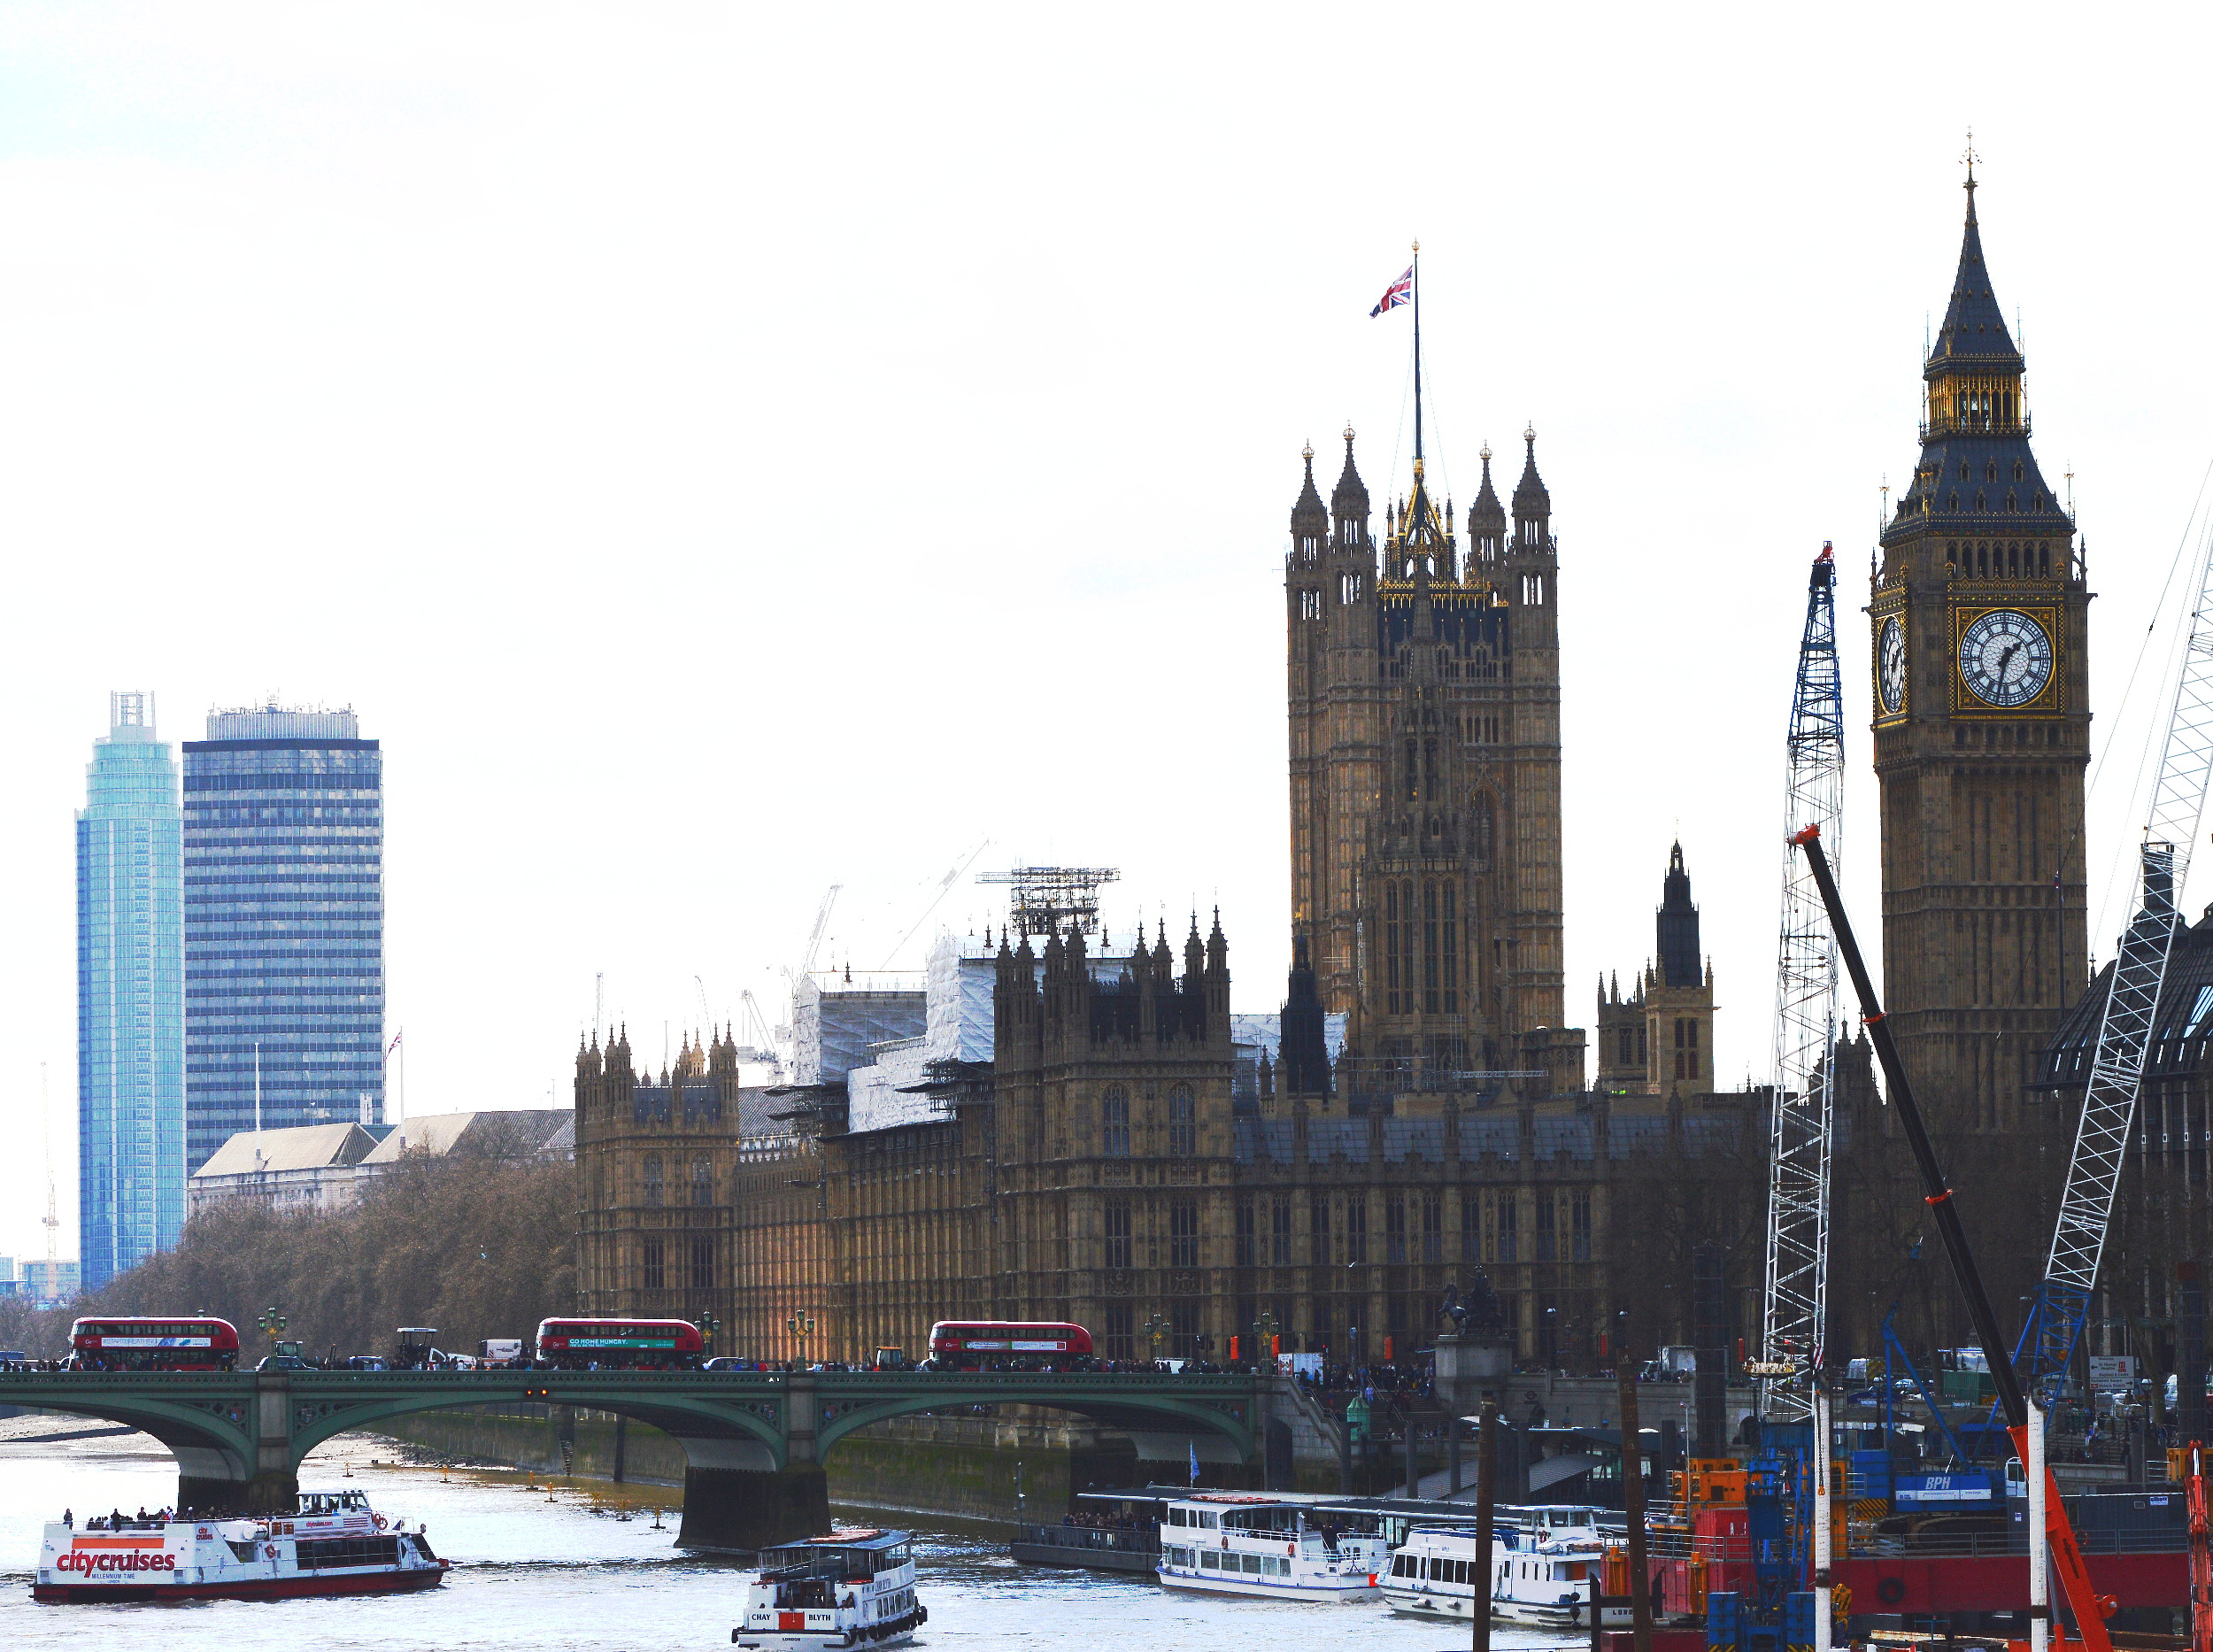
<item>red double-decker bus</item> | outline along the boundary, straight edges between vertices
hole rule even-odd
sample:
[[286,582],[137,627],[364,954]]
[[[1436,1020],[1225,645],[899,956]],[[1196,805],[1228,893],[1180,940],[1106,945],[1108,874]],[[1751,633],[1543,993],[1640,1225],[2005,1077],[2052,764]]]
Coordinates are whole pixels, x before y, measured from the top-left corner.
[[83,1318],[74,1320],[71,1332],[73,1368],[81,1370],[228,1370],[235,1369],[240,1346],[236,1327],[219,1318]]
[[937,1322],[929,1332],[930,1359],[937,1369],[970,1370],[989,1369],[1066,1370],[1087,1367],[1094,1348],[1089,1331],[1075,1324],[1011,1322]]
[[563,1318],[541,1321],[536,1336],[536,1358],[540,1363],[564,1370],[590,1369],[692,1370],[702,1364],[706,1347],[699,1329],[690,1323],[678,1320]]

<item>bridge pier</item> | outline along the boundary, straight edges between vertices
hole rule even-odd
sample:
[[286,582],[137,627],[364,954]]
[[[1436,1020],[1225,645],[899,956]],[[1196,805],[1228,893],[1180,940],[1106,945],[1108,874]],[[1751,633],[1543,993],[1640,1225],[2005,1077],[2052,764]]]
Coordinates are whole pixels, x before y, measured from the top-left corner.
[[687,1466],[679,1547],[752,1551],[830,1530],[826,1473],[820,1464],[806,1462],[775,1471]]
[[296,1471],[287,1470],[262,1473],[246,1479],[180,1472],[176,1507],[227,1515],[291,1510],[296,1507],[299,1483]]

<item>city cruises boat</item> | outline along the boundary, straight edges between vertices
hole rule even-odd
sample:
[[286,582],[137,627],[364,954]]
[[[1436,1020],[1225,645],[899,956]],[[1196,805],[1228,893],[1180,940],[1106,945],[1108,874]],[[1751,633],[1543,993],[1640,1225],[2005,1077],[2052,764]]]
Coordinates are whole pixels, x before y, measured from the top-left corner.
[[434,1554],[423,1532],[408,1532],[372,1509],[363,1491],[302,1492],[294,1516],[122,1523],[80,1528],[57,1522],[47,1524],[32,1597],[39,1602],[96,1603],[203,1599],[265,1599],[398,1593],[433,1587],[443,1581],[450,1564]]
[[773,1652],[843,1652],[843,1648],[905,1645],[929,1616],[916,1596],[910,1532],[837,1527],[829,1534],[760,1551],[757,1571],[748,1581],[744,1623],[731,1632],[732,1643]]
[[1379,1598],[1379,1576],[1387,1567],[1391,1551],[1384,1537],[1359,1527],[1366,1517],[1357,1512],[1232,1492],[1200,1492],[1169,1502],[1160,1531],[1160,1558],[1156,1576],[1164,1587],[1196,1593],[1305,1601],[1361,1602]]
[[[1548,1526],[1538,1530],[1494,1532],[1490,1592],[1492,1618],[1551,1628],[1588,1628],[1592,1597],[1607,1547],[1592,1529]],[[1392,1555],[1383,1584],[1383,1597],[1393,1611],[1411,1616],[1469,1617],[1477,1594],[1477,1532],[1473,1525],[1418,1526]],[[1608,1606],[1601,1627],[1626,1626],[1631,1622],[1628,1608]]]

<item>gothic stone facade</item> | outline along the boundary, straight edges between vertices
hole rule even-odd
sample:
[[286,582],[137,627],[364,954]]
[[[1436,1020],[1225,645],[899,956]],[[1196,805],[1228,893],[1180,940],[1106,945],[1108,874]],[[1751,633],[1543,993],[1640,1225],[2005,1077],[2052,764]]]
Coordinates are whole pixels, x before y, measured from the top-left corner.
[[1212,1355],[1262,1328],[1289,1348],[1403,1357],[1431,1339],[1444,1288],[1484,1268],[1512,1314],[1523,1358],[1585,1363],[1626,1307],[1642,1340],[1682,1339],[1644,1275],[1618,1285],[1609,1256],[1651,1260],[1651,1239],[1613,1231],[1622,1185],[1669,1165],[1719,1164],[1761,1133],[1736,1099],[1523,1101],[1505,1086],[1355,1109],[1336,1093],[1316,1050],[1322,1008],[1311,971],[1294,971],[1284,1061],[1241,1077],[1230,1039],[1228,946],[1219,928],[1185,940],[1181,967],[1163,936],[1100,980],[1081,932],[999,948],[994,993],[994,1061],[935,1069],[936,1117],[883,1130],[846,1131],[837,1091],[772,1098],[738,1090],[728,1038],[696,1049],[659,1082],[635,1074],[625,1043],[580,1054],[577,1088],[583,1308],[589,1312],[717,1318],[721,1349],[755,1356],[863,1358],[883,1346],[918,1352],[933,1320],[960,1317],[1072,1319],[1091,1328],[1108,1357]]
[[1412,492],[1392,505],[1380,559],[1348,429],[1344,467],[1326,509],[1315,484],[1312,452],[1292,513],[1285,575],[1293,931],[1309,941],[1326,1007],[1349,1015],[1352,1054],[1428,1088],[1430,1076],[1474,1070],[1545,1071],[1548,1091],[1581,1089],[1583,1038],[1564,1026],[1558,556],[1531,430],[1511,528],[1492,483],[1487,447],[1479,495],[1468,513],[1464,564],[1449,500],[1439,513],[1416,460]]

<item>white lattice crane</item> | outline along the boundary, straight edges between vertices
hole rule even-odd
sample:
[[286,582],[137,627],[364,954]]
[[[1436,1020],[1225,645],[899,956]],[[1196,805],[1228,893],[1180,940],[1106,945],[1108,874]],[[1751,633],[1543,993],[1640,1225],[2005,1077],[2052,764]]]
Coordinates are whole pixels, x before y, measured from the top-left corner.
[[[1777,969],[1770,1186],[1762,1354],[1753,1370],[1765,1378],[1763,1413],[1780,1421],[1811,1416],[1811,1382],[1823,1362],[1826,1320],[1832,1096],[1838,984],[1836,940],[1817,885],[1803,856],[1785,849]],[[1812,565],[1787,741],[1786,838],[1816,824],[1833,861],[1837,850],[1844,768],[1842,706],[1835,629],[1833,553],[1826,543]]]
[[2213,767],[2213,531],[2201,546],[2184,646],[2140,852],[2141,901],[2122,940],[2101,1015],[2076,1139],[2028,1341],[2027,1386],[2052,1392],[2060,1385],[2087,1316],[2133,1119],[2150,1037],[2181,910],[2181,896]]

